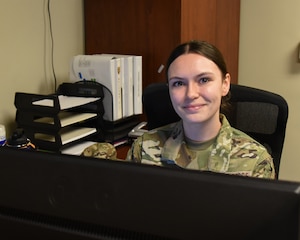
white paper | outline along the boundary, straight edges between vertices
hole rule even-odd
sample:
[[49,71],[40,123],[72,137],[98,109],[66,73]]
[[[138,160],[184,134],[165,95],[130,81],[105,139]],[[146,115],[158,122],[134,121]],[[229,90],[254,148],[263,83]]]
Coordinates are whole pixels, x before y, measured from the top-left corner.
[[[95,113],[84,113],[66,112],[60,112],[58,115],[60,122],[61,127],[64,127],[77,123],[90,119],[97,116],[97,114]],[[39,118],[34,121],[40,123],[50,124],[54,125],[54,118],[48,117],[42,117],[44,118]]]
[[[100,99],[99,97],[79,97],[71,96],[59,95],[58,98],[61,110],[65,110],[71,108],[83,105],[96,101]],[[43,100],[35,101],[31,104],[41,106],[54,107],[54,100],[50,99],[41,99]]]
[[[90,135],[97,132],[96,128],[81,127],[79,128],[74,128],[62,129],[61,133],[60,134],[62,145],[72,142]],[[50,135],[43,133],[36,133],[35,136],[36,139],[40,139],[45,141],[54,142],[55,142],[55,136]]]
[[86,148],[96,143],[97,142],[89,141],[86,141],[79,143],[69,147],[63,150],[62,151],[63,154],[76,155],[81,155],[81,154],[85,148]]

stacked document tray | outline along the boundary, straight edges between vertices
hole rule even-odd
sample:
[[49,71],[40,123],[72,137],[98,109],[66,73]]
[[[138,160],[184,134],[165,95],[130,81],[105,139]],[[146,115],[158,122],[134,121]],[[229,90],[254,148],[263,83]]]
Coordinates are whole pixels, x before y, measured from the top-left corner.
[[[15,105],[17,109],[16,117],[16,121],[19,127],[23,128],[27,137],[40,149],[59,152],[63,149],[80,140],[94,138],[100,131],[99,127],[104,113],[103,106],[103,93],[101,85],[62,84],[59,88],[56,94],[50,95],[45,95],[17,92],[15,95]],[[88,92],[88,89],[93,90]],[[80,91],[84,89],[84,92]]]

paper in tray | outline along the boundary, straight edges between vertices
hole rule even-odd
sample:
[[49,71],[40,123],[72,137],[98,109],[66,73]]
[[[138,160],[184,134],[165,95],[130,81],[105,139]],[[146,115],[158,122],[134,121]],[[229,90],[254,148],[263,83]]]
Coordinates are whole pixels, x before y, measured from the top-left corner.
[[[62,110],[70,109],[71,108],[80,106],[96,101],[100,99],[99,97],[75,97],[71,96],[59,95],[58,98],[61,111]],[[32,104],[37,106],[54,107],[54,100],[45,98],[45,99],[40,100],[32,102]]]
[[[58,115],[60,121],[60,125],[61,127],[65,127],[73,124],[82,122],[83,121],[96,117],[98,115],[95,113],[82,113],[64,112],[60,112]],[[41,117],[43,118],[38,118],[33,121],[36,123],[42,123],[47,124],[54,125],[55,123],[54,119],[50,117]]]
[[[61,144],[64,145],[75,141],[90,135],[97,132],[96,128],[79,127],[75,128],[76,127],[72,128],[65,128],[60,131]],[[35,139],[45,141],[51,143],[51,142],[54,143],[56,142],[55,136],[49,135],[51,134],[41,133],[35,133],[34,136]]]

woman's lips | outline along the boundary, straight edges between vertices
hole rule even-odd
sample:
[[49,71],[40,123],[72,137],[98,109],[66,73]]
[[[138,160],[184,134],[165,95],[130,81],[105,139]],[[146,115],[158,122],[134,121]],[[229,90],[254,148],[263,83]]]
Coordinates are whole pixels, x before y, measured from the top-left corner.
[[205,104],[194,104],[190,105],[187,105],[183,107],[185,109],[189,111],[196,111],[202,108]]

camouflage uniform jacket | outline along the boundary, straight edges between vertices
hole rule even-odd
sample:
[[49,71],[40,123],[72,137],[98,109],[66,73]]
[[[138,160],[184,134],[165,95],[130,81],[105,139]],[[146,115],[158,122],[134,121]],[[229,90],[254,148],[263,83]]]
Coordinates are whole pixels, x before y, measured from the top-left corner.
[[[136,162],[159,165],[163,166],[167,164],[173,164],[185,168],[188,164],[194,166],[191,168],[200,170],[218,172],[231,174],[275,179],[275,172],[272,157],[262,145],[246,134],[230,126],[228,121],[225,116],[221,114],[220,117],[222,126],[211,147],[205,167],[199,167],[198,161],[204,161],[198,158],[197,154],[189,154],[184,135],[182,121],[170,124],[150,131],[145,133],[140,137],[136,139],[127,155],[127,160]],[[196,164],[189,164],[192,162],[196,162]]]

